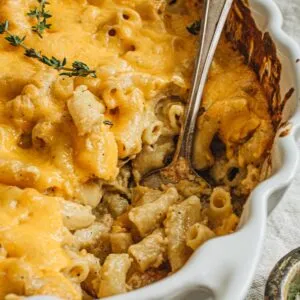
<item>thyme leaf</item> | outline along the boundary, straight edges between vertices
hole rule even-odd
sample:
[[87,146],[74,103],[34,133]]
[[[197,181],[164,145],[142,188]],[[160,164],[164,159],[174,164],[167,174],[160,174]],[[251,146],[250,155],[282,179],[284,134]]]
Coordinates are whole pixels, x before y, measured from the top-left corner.
[[27,14],[29,17],[36,18],[37,22],[37,24],[33,26],[32,25],[32,30],[36,33],[37,33],[40,38],[43,38],[43,34],[46,29],[50,29],[51,28],[51,24],[47,23],[47,19],[51,18],[53,16],[47,11],[46,10],[46,5],[50,3],[45,0],[37,0],[39,4],[39,7],[35,7],[35,8],[30,10]]
[[10,35],[4,38],[11,44],[9,45],[11,45],[15,47],[17,47],[21,45],[24,41],[26,37],[25,36],[21,38],[21,37],[14,35]]
[[4,21],[6,22],[0,23],[0,34],[2,34],[8,30],[9,23],[7,22],[9,21]]
[[103,123],[104,124],[109,126],[113,126],[113,123],[109,120],[104,120]]
[[200,32],[201,26],[201,22],[202,21],[198,20],[196,21],[190,25],[185,28],[188,30],[189,34],[190,32],[192,35],[196,35]]
[[[84,63],[79,61],[75,61],[72,65],[72,69],[69,69],[69,72],[65,72],[60,74],[61,75],[69,76],[70,77],[75,76],[86,77],[90,75],[91,77],[96,78],[96,73],[94,70],[90,70],[90,68]],[[67,70],[65,67],[64,70]]]
[[34,48],[30,48],[24,43],[26,36],[22,37],[17,35],[13,35],[9,30],[9,23],[6,19],[6,21],[0,24],[0,34],[4,34],[8,35],[5,38],[11,46],[18,47],[22,47],[24,50],[24,55],[31,58],[36,59],[40,62],[55,69],[59,71],[66,71],[59,74],[71,77],[76,76],[81,77],[85,77],[90,76],[96,79],[96,71],[89,68],[85,63],[78,61],[74,61],[72,64],[72,68],[66,67],[67,63],[66,57],[61,60],[53,56],[50,58],[44,55],[39,51],[35,50]]

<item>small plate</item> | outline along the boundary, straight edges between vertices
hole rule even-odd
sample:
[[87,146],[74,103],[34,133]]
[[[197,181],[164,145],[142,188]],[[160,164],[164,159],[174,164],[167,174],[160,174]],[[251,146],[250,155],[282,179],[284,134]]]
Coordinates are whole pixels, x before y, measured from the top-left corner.
[[270,274],[266,285],[265,292],[265,300],[300,300],[300,248],[297,248],[286,255],[277,263]]

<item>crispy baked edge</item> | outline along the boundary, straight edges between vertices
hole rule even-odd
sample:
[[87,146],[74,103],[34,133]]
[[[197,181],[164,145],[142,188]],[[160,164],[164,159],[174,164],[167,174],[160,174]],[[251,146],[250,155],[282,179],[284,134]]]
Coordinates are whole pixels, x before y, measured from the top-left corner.
[[247,64],[255,71],[262,86],[268,101],[269,109],[275,131],[277,131],[282,119],[282,113],[285,105],[290,96],[285,98],[281,102],[280,89],[280,83],[282,66],[277,54],[276,46],[268,32],[261,32],[258,28],[251,14],[251,10],[249,7],[248,0],[234,0],[233,5],[225,26],[225,33],[226,37],[233,45],[245,58],[245,63]]

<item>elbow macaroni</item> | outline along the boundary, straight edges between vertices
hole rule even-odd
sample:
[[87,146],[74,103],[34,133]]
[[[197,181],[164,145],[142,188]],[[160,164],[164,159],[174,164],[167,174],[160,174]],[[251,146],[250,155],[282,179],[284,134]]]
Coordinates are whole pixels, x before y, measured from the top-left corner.
[[188,229],[186,238],[186,242],[187,246],[194,250],[195,250],[205,242],[215,236],[214,232],[206,226],[202,224],[198,223],[196,223]]
[[175,150],[191,85],[197,38],[185,29],[198,19],[202,3],[187,0],[169,4],[164,0],[112,0],[98,1],[52,0],[46,5],[51,15],[49,22],[52,26],[44,31],[45,39],[39,39],[31,29],[32,23],[27,13],[33,4],[29,1],[2,0],[0,4],[0,21],[9,20],[11,32],[27,38],[25,43],[49,57],[67,58],[69,63],[81,60],[97,73],[97,78],[60,76],[58,71],[10,47],[2,35],[0,44],[0,299],[22,299],[35,295],[51,295],[68,300],[79,300],[87,297],[100,298],[127,292],[159,280],[180,269],[198,247],[213,237],[233,233],[237,226],[243,202],[261,179],[262,166],[274,137],[274,132],[266,98],[254,72],[245,64],[240,56],[222,36],[213,61],[203,96],[203,106],[197,122],[193,155],[194,167],[206,173],[213,184],[211,188],[203,178],[195,181],[182,180],[174,186],[168,185],[156,190],[141,186],[139,182],[142,176],[169,163]]
[[216,187],[218,188],[215,188],[210,196],[209,214],[212,219],[221,219],[229,216],[232,212],[231,198],[230,193],[225,190],[221,187]]
[[126,281],[126,275],[129,269],[131,264],[131,260],[128,254],[110,254],[106,259],[102,268],[100,285],[98,293],[98,297],[102,297],[123,293],[127,292]]
[[162,230],[157,229],[151,234],[146,237],[140,242],[136,244],[129,247],[128,252],[134,259],[140,270],[143,272],[152,267],[156,268],[160,266],[164,260],[164,254],[166,250],[166,245],[167,243],[164,238],[164,234]]
[[82,86],[77,87],[75,91],[73,96],[68,100],[67,104],[69,112],[75,124],[78,131],[78,135],[81,136],[91,132],[95,126],[103,121],[104,113],[106,109],[103,103],[101,103],[99,99],[90,92],[87,87],[82,85]]
[[129,213],[129,219],[134,225],[137,229],[140,235],[143,237],[147,235],[159,226],[164,219],[167,213],[168,209],[178,198],[178,194],[175,188],[170,188],[156,200],[153,202],[149,203],[133,208]]
[[171,265],[172,271],[175,271],[182,267],[191,254],[190,250],[186,245],[186,233],[189,228],[196,223],[200,221],[201,206],[199,197],[192,196],[187,199],[179,204],[175,204],[169,208],[165,224],[166,235],[168,240],[168,253],[169,261]]

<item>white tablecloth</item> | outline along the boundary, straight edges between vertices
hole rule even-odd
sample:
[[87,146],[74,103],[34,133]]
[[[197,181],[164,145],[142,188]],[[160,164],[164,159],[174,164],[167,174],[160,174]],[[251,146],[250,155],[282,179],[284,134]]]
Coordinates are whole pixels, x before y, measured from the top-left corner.
[[[252,286],[249,291],[247,300],[262,300],[264,297],[264,292],[265,284],[269,274],[276,263],[279,259],[294,248],[300,247],[300,167],[296,177],[281,202],[272,213],[269,218],[262,256],[260,260]],[[274,0],[280,8],[284,17],[284,30],[300,44],[300,0]]]

